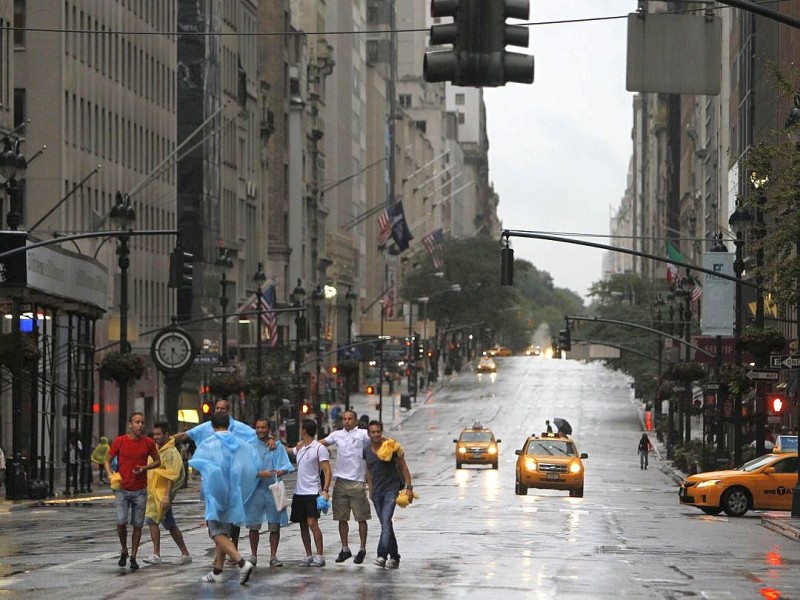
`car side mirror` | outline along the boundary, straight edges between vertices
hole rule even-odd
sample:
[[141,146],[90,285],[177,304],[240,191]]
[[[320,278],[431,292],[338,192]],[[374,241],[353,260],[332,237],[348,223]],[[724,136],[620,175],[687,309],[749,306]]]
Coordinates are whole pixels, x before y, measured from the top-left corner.
[[516,451],[515,449],[515,455],[521,456],[522,455],[522,451],[521,449],[517,449]]
[[588,454],[586,453],[581,453],[580,456],[581,459],[588,459]]
[[502,440],[501,439],[497,439],[496,442],[497,443],[501,443]]
[[776,471],[775,467],[771,466],[764,469],[763,473],[768,475],[776,472]]
[[458,443],[458,440],[457,439],[453,439],[454,444],[455,443]]

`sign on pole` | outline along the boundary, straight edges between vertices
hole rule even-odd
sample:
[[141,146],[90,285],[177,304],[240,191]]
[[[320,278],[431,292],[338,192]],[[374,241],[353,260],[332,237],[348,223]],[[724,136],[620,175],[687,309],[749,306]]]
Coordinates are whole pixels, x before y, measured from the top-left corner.
[[746,377],[751,380],[772,380],[777,381],[779,376],[778,372],[769,370],[757,370],[753,369],[745,373]]

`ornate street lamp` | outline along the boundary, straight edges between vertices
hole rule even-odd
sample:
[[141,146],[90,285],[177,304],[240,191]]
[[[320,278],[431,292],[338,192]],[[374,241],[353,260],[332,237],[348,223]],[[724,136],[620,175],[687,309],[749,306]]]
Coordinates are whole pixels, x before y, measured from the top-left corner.
[[[301,284],[301,280],[297,279],[297,284],[291,294],[290,298],[292,305],[295,309],[295,326],[296,330],[295,339],[295,352],[294,363],[296,394],[296,408],[298,421],[302,416],[301,409],[303,398],[303,389],[301,381],[301,370],[303,359],[302,343],[305,341],[306,335],[305,302],[306,291]],[[293,439],[286,439],[291,443],[296,442],[299,434],[299,422],[298,428]]]
[[311,295],[311,301],[314,308],[315,318],[315,373],[316,379],[315,402],[314,406],[316,414],[319,416],[319,408],[321,397],[320,393],[321,389],[320,381],[322,356],[321,335],[322,322],[321,317],[322,305],[324,298],[323,290],[318,284]]
[[221,362],[224,367],[228,362],[227,335],[227,307],[228,303],[227,288],[228,281],[226,275],[226,270],[233,268],[233,261],[229,255],[229,250],[221,246],[219,249],[219,254],[215,261],[215,266],[222,268],[220,283],[220,296],[221,318],[221,346],[220,350]]
[[9,211],[6,218],[10,230],[17,230],[22,221],[22,192],[18,180],[24,178],[27,167],[27,161],[20,151],[21,139],[12,139],[7,136],[3,140],[3,150],[0,154],[0,176],[6,180],[5,186],[9,197]]
[[[693,292],[696,286],[696,282],[687,271],[687,275],[683,277],[680,283],[681,294],[684,299],[683,322],[682,326],[684,334],[684,339],[686,343],[684,347],[684,362],[688,364],[691,360],[690,348],[689,344],[691,340],[691,321],[692,317],[691,302]],[[684,439],[687,444],[691,441],[692,383],[687,381],[684,393]]]
[[[125,355],[130,353],[130,345],[128,341],[128,269],[130,265],[129,235],[119,235],[118,240],[117,252],[120,271],[120,308],[119,323],[120,331],[119,336],[120,354]],[[110,212],[110,219],[117,229],[121,231],[130,231],[135,220],[136,216],[128,194],[123,194],[118,191],[115,197],[115,203]],[[127,401],[128,385],[127,380],[122,380],[118,383],[119,389],[119,403],[118,426],[119,434],[122,435],[126,432],[128,419],[128,405]]]
[[[734,243],[735,247],[734,272],[736,277],[734,306],[735,310],[734,321],[734,365],[741,368],[742,360],[741,336],[742,330],[742,275],[744,271],[743,248],[745,241],[745,229],[751,222],[751,215],[742,205],[738,204],[729,219],[729,225],[735,236]],[[739,466],[742,462],[742,394],[738,390],[734,397],[733,414],[733,423],[734,465]]]

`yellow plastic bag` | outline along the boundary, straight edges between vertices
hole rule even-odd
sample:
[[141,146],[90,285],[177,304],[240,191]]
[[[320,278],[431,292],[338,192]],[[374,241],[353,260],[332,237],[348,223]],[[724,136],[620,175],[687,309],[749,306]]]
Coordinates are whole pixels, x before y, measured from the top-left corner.
[[120,472],[115,472],[111,474],[109,482],[112,490],[119,490],[121,487],[121,482],[122,478]]
[[[396,500],[396,503],[399,507],[404,508],[408,506],[411,502],[409,499],[405,489],[401,490]],[[419,494],[415,492],[412,492],[413,499],[419,499]]]

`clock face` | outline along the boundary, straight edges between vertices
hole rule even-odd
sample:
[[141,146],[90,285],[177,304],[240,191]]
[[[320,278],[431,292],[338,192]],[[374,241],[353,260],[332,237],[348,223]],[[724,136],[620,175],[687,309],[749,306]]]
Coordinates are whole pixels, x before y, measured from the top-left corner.
[[192,342],[188,335],[181,331],[173,330],[168,330],[161,333],[154,339],[152,350],[153,358],[162,369],[169,370],[178,370],[184,368],[190,364],[194,355]]

